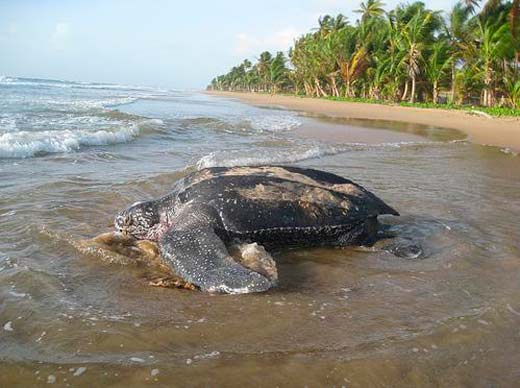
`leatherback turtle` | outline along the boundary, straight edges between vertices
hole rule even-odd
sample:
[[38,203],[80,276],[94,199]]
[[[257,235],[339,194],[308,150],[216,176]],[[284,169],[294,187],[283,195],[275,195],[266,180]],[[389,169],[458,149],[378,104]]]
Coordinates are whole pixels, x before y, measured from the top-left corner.
[[312,169],[284,166],[255,166],[251,167],[218,167],[204,169],[190,174],[176,182],[172,192],[158,199],[137,203],[115,216],[115,226],[118,231],[140,240],[158,241],[161,256],[177,275],[207,292],[240,293],[266,291],[277,281],[240,264],[230,256],[227,248],[235,243],[258,243],[268,250],[279,247],[328,245],[335,246],[362,245],[373,244],[377,238],[378,224],[377,217],[382,214],[399,215],[397,211],[360,185],[335,174]]

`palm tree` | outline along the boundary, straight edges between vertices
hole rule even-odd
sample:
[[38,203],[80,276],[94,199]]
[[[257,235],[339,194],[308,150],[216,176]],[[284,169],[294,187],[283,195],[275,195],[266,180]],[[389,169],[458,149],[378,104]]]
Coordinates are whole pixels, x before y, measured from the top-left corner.
[[322,59],[324,55],[322,43],[319,39],[319,36],[314,36],[313,38],[307,41],[307,51],[309,54],[309,63],[313,80],[316,95],[319,96],[328,97],[328,95],[323,88],[322,83],[322,79],[326,77],[328,73],[328,63]]
[[270,68],[272,59],[272,55],[269,51],[265,51],[260,54],[257,67],[259,75],[262,80],[262,89],[265,91],[269,91],[269,82]]
[[325,76],[328,81],[330,91],[333,96],[339,96],[339,92],[336,79],[339,71],[336,59],[341,48],[341,43],[338,39],[338,31],[333,31],[325,37],[321,43],[320,48],[320,59],[324,67]]
[[509,26],[506,24],[495,25],[488,22],[484,24],[479,19],[477,22],[478,27],[476,33],[477,42],[476,43],[476,68],[482,78],[484,86],[482,101],[484,106],[491,106],[494,102],[494,95],[493,84],[495,80],[495,74],[497,66],[511,42],[509,38]]
[[277,93],[278,91],[284,84],[288,79],[288,71],[285,65],[287,60],[283,52],[278,52],[271,62],[269,70],[269,79],[271,86],[271,93]]
[[471,14],[474,14],[476,11],[476,7],[477,9],[480,5],[480,0],[462,0],[462,1],[460,4],[460,5],[465,7]]
[[352,29],[344,29],[340,37],[343,43],[341,51],[337,58],[340,74],[345,87],[345,97],[354,97],[353,85],[366,69],[368,65],[367,51],[364,45],[357,41],[356,37],[357,33],[356,30],[351,28]]
[[[425,36],[428,31],[433,14],[429,12],[418,11],[401,29],[402,41],[401,39],[402,48],[405,53],[402,60],[404,65],[406,66],[408,77],[411,82],[410,103],[414,103],[416,96],[416,81],[420,71],[420,65],[423,58],[423,52],[425,49]],[[406,99],[408,83],[407,81],[402,99]]]
[[[486,106],[494,104],[498,97],[512,106],[518,107],[520,89],[519,42],[520,27],[518,21],[520,0],[460,0],[445,19],[440,18],[440,13],[430,10],[420,1],[398,6],[389,12],[384,12],[382,0],[364,0],[357,12],[361,13],[361,20],[352,26],[343,15],[319,17],[318,28],[298,38],[289,51],[290,67],[286,66],[287,59],[283,53],[272,54],[267,51],[262,52],[255,64],[245,60],[225,74],[214,78],[209,87],[216,90],[233,90],[304,93],[311,96],[323,97],[344,95],[348,97],[360,96],[395,101],[400,99],[412,102],[430,97],[437,104],[443,87],[451,88],[451,102],[479,101]],[[462,98],[455,101],[456,92]]]
[[361,22],[364,22],[371,18],[378,17],[382,16],[385,12],[383,8],[386,4],[380,0],[368,0],[360,4],[360,8],[354,11],[355,13],[359,13],[362,15]]
[[425,74],[432,87],[432,100],[434,104],[438,104],[439,90],[439,82],[444,77],[451,66],[452,58],[449,51],[450,49],[448,41],[444,39],[440,39],[431,46],[431,52],[424,63],[425,69]]
[[326,15],[319,17],[318,22],[319,26],[318,31],[321,37],[326,37],[330,32],[337,31],[344,27],[348,24],[348,19],[343,14],[339,14],[335,17],[330,15]]
[[462,49],[467,42],[471,39],[471,30],[468,21],[472,13],[472,9],[461,2],[457,2],[451,11],[444,25],[444,33],[449,42],[452,60],[451,63],[451,87],[450,102],[455,102],[457,63],[462,59]]
[[516,109],[520,108],[520,80],[513,81],[511,77],[505,77],[504,82],[504,90],[510,105]]
[[387,79],[387,78],[390,73],[390,68],[391,58],[383,55],[374,55],[373,58],[373,66],[367,69],[367,75],[370,81],[369,90],[369,94],[370,98],[378,100],[382,99],[382,91],[383,85]]
[[[509,16],[509,20],[512,34],[516,44],[518,44],[517,40],[518,41],[520,33],[517,23],[520,16],[520,0],[513,0],[510,4]],[[504,1],[500,0],[487,0],[482,8],[481,15],[485,17],[487,15],[497,8]],[[475,8],[481,4],[481,0],[463,0],[463,4],[473,13],[475,12]],[[516,52],[518,54],[518,46]],[[518,55],[517,56],[517,63],[518,61]]]
[[312,34],[307,34],[296,40],[294,47],[290,49],[289,55],[292,63],[295,69],[294,74],[303,86],[306,95],[314,95],[314,89],[312,86],[314,75],[312,72],[311,58],[309,54],[309,41],[315,38]]

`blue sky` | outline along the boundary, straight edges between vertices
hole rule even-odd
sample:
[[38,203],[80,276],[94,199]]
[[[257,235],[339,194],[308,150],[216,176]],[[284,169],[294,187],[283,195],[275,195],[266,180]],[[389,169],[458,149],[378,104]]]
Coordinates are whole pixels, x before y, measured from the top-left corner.
[[[246,57],[253,59],[262,50],[286,50],[297,36],[315,27],[319,15],[343,13],[353,22],[358,16],[352,12],[361,1],[333,0],[265,0],[254,1],[222,0],[218,1],[112,0],[98,1],[0,0],[0,75],[5,75],[157,86],[182,89],[203,88],[213,76],[222,73]],[[424,2],[431,8],[449,10],[456,0],[432,0]],[[387,10],[402,1],[386,0]]]

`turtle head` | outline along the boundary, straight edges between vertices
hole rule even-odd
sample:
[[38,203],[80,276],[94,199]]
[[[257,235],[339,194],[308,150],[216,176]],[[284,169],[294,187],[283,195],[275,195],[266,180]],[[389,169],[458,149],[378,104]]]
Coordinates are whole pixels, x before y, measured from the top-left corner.
[[137,239],[152,239],[153,233],[160,223],[160,216],[155,201],[147,201],[143,202],[138,202],[134,204],[127,209],[122,211],[115,217],[114,224],[116,230],[124,234],[129,235]]

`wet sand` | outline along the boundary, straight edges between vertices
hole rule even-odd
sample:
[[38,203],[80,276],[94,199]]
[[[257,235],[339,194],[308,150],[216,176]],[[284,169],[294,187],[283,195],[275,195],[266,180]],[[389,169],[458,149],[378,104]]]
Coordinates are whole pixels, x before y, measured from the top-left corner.
[[[372,104],[348,102],[341,102],[302,97],[247,93],[223,92],[207,92],[213,95],[237,98],[245,102],[259,106],[269,106],[280,107],[315,115],[323,115],[336,118],[382,120],[405,122],[460,130],[467,134],[470,140],[475,143],[485,145],[492,145],[507,148],[516,152],[520,151],[520,118],[489,118],[462,111],[431,109]],[[336,136],[342,136],[339,132]]]
[[[231,99],[195,94],[175,94],[163,99],[142,100],[97,114],[160,119],[160,126],[144,126],[138,136],[127,143],[84,147],[74,151],[15,159],[0,159],[0,333],[0,387],[196,386],[321,387],[496,387],[518,386],[520,371],[520,239],[518,233],[520,178],[520,157],[458,139],[465,134],[413,123],[334,118],[316,120],[288,110],[263,109]],[[137,259],[135,251],[122,240],[117,254],[102,249],[107,240],[92,237],[111,231],[114,214],[135,202],[159,197],[171,191],[174,182],[201,166],[285,163],[324,170],[354,179],[401,212],[401,217],[382,217],[390,232],[420,243],[426,254],[423,260],[400,259],[379,249],[345,248],[284,249],[271,252],[278,268],[279,286],[265,293],[242,295],[214,295],[166,286],[163,269]],[[81,118],[81,132],[97,130],[88,119],[87,112]],[[47,99],[58,92],[43,88],[32,100]],[[69,101],[74,108],[61,114],[74,117],[75,101]]]

